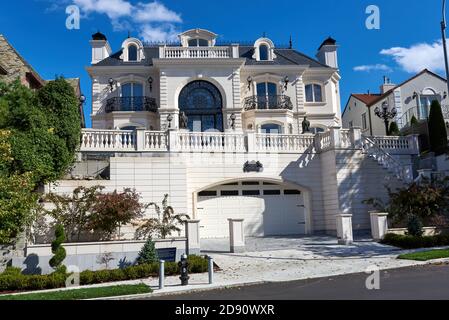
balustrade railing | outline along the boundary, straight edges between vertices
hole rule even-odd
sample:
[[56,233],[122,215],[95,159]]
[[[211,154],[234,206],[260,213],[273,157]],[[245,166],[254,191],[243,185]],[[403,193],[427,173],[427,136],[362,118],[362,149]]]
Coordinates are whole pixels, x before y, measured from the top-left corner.
[[81,145],[80,147],[81,151],[128,151],[135,150],[136,136],[134,131],[120,130],[105,130],[87,129],[83,129],[81,139]]
[[381,150],[374,155],[378,158],[384,153],[388,155],[413,155],[419,153],[418,141],[416,136],[398,137],[361,137],[360,133],[350,130],[332,129],[328,131],[314,135],[280,134],[270,134],[250,132],[187,132],[174,130],[164,131],[149,131],[138,129],[134,131],[124,130],[109,130],[83,129],[81,139],[80,151],[126,152],[137,151],[142,152],[163,151],[186,152],[263,152],[286,153],[319,153],[334,149],[347,149],[362,148],[361,139],[365,142],[364,148],[369,145],[369,150]]
[[232,58],[232,47],[162,47],[162,54],[161,58],[170,59],[215,59]]
[[242,134],[225,133],[193,132],[180,132],[175,135],[175,150],[181,151],[206,152],[239,152],[237,151],[246,152],[245,140],[245,136]]
[[303,135],[269,134],[256,134],[256,151],[277,152],[303,152],[307,151],[311,152],[314,151],[314,135]]
[[157,112],[158,107],[155,99],[150,97],[138,96],[133,97],[117,97],[111,98],[107,100],[105,108],[105,112],[108,113],[122,111],[142,111]]
[[289,96],[283,95],[270,95],[268,96],[253,96],[245,98],[243,102],[243,107],[245,111],[254,110],[269,110],[276,109],[291,110],[293,109],[293,105]]

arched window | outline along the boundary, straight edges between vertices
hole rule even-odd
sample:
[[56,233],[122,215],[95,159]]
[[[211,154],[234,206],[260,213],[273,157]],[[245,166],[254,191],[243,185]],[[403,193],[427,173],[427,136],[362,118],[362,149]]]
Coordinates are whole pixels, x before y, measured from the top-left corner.
[[137,61],[138,57],[138,49],[136,45],[131,44],[131,45],[128,46],[128,61]]
[[306,100],[306,102],[323,102],[322,89],[321,85],[317,84],[309,84],[305,86]]
[[202,132],[213,129],[219,131],[223,131],[222,97],[219,90],[212,84],[206,81],[193,81],[183,88],[179,97],[179,107],[180,111],[185,113],[188,119],[188,129],[192,131],[202,131]]
[[263,124],[261,127],[261,133],[270,134],[281,134],[282,132],[282,126],[278,124],[274,123],[266,123],[268,124]]
[[269,59],[269,49],[267,45],[263,44],[259,46],[259,60],[264,61],[270,60]]

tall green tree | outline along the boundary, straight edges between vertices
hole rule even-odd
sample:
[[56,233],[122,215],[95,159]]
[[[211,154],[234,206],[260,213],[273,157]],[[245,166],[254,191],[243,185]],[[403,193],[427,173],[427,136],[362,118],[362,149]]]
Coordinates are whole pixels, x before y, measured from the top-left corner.
[[431,151],[436,153],[437,155],[445,153],[448,147],[447,133],[443,115],[440,103],[436,100],[434,100],[431,105],[429,117],[429,134],[431,147]]
[[393,136],[397,136],[401,133],[400,132],[399,128],[396,122],[391,122],[389,129],[389,131],[388,135]]

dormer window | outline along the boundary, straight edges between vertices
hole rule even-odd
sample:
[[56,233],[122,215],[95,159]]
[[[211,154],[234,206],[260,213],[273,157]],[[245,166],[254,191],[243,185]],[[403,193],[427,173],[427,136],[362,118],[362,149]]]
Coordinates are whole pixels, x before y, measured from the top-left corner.
[[276,57],[274,50],[275,47],[273,42],[270,39],[266,38],[260,38],[255,42],[254,47],[254,52],[253,59],[257,60],[258,61],[273,61]]
[[132,44],[128,46],[128,60],[131,61],[137,61],[138,51],[138,49],[136,45]]
[[139,62],[144,59],[145,59],[143,45],[141,41],[135,38],[128,38],[123,42],[122,47],[123,52],[121,56],[119,57],[125,62]]
[[267,45],[264,44],[259,46],[259,57],[261,61],[264,61],[269,60],[269,54],[268,56],[269,50],[269,49]]
[[209,45],[209,41],[205,39],[192,39],[188,41],[189,48],[190,47],[208,47]]

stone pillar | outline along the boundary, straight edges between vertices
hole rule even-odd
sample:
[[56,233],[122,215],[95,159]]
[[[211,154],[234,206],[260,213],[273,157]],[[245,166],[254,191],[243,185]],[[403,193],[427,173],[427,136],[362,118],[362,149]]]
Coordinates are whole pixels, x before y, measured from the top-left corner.
[[174,151],[178,151],[179,147],[178,142],[178,130],[172,129],[171,129],[167,131],[168,133],[168,150],[173,152]]
[[244,224],[243,226],[244,219],[228,219],[229,223],[230,241],[230,247],[231,253],[240,253],[245,251],[245,243],[244,228]]
[[350,129],[351,135],[351,139],[352,147],[356,149],[361,149],[362,147],[362,139],[361,128],[359,127],[353,127]]
[[143,151],[145,148],[145,128],[137,128],[136,131],[136,150],[139,151]]
[[199,224],[200,220],[187,220],[185,223],[185,232],[187,240],[186,251],[187,251],[187,255],[196,255],[200,254],[200,241]]
[[388,231],[388,213],[387,213],[370,212],[371,228],[372,236],[373,240],[378,241],[382,240],[387,233]]
[[332,144],[333,148],[339,148],[341,145],[340,131],[341,127],[335,126],[329,128],[331,134]]
[[352,214],[339,214],[336,216],[337,222],[337,232],[338,244],[345,245],[349,245],[353,243],[353,237],[352,218]]
[[408,135],[407,137],[409,141],[409,144],[411,152],[413,152],[413,154],[419,155],[420,153],[419,139],[419,135],[415,134],[411,134],[413,135]]
[[246,132],[247,136],[247,151],[250,152],[256,152],[256,135],[255,131],[248,131]]

